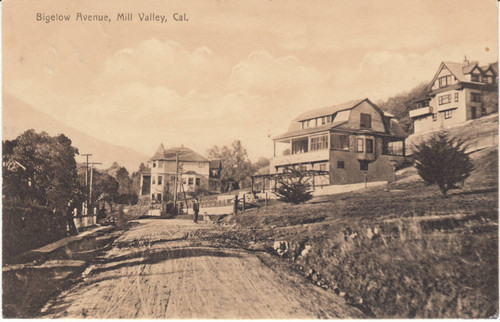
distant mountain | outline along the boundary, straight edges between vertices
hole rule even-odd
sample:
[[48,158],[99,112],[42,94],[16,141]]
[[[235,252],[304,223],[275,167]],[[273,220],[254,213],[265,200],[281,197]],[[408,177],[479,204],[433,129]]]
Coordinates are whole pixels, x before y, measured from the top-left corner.
[[[2,103],[2,140],[10,140],[14,139],[20,134],[29,129],[34,129],[38,132],[44,131],[52,135],[56,135],[62,133],[71,139],[74,147],[78,148],[80,153],[93,153],[91,160],[104,163],[98,168],[108,168],[115,162],[127,168],[130,173],[137,170],[141,162],[145,162],[149,157],[134,150],[134,149],[113,144],[92,137],[82,131],[66,125],[59,121],[29,105],[21,100],[9,94],[4,92]],[[77,157],[77,162],[84,162],[84,157]]]

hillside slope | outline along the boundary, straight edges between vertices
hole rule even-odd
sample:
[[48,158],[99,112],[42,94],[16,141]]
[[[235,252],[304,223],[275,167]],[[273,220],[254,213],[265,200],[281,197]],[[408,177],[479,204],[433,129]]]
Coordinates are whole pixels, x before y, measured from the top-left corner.
[[[488,147],[498,146],[498,113],[494,114],[477,119],[468,121],[462,124],[450,127],[445,129],[451,135],[455,137],[460,137],[467,140],[469,147],[468,151],[471,152]],[[423,133],[410,135],[406,140],[407,154],[411,156],[411,148],[413,144],[417,144],[429,138],[438,131],[434,131]]]
[[[93,153],[92,160],[103,163],[102,167],[106,168],[112,165],[115,161],[124,166],[131,172],[137,170],[141,162],[147,161],[148,157],[130,148],[109,143],[95,138],[75,128],[68,126],[11,95],[4,92],[2,104],[2,140],[9,140],[14,139],[20,134],[29,129],[34,129],[39,132],[44,131],[52,135],[56,135],[62,133],[69,137],[72,141],[74,146],[78,148],[80,153]],[[84,157],[77,157],[77,161],[84,162]]]

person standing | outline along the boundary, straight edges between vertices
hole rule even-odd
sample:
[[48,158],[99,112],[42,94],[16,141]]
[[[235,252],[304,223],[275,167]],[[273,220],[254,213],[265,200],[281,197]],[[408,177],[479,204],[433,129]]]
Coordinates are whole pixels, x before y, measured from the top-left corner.
[[72,200],[68,202],[68,203],[66,211],[66,216],[68,227],[69,233],[71,236],[78,235],[78,231],[74,222],[74,209],[75,209],[73,200]]
[[196,199],[193,202],[194,221],[194,223],[197,223],[198,219],[199,207],[199,205]]

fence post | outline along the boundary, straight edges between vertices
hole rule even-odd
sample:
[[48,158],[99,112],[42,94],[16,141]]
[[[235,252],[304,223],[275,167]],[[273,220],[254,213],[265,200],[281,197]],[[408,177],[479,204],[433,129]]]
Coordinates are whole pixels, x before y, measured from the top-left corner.
[[268,205],[268,194],[266,190],[265,195],[265,207],[269,206]]
[[242,211],[245,211],[246,201],[246,196],[247,195],[243,194],[243,204]]

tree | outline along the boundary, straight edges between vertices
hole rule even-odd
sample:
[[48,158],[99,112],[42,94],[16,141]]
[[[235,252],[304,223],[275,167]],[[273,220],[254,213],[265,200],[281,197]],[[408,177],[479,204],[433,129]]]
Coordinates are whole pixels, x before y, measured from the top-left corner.
[[[4,152],[2,157],[4,166],[4,196],[25,201],[29,200],[44,206],[48,206],[59,209],[64,209],[69,201],[73,198],[78,185],[75,156],[78,152],[69,138],[62,134],[52,137],[45,132],[37,133],[33,130],[29,130],[18,136],[15,140],[3,142]],[[7,166],[11,164],[18,165],[13,169]]]
[[141,163],[139,167],[138,171],[132,173],[131,178],[131,193],[136,193],[137,195],[139,194],[140,186],[141,173],[147,171],[147,168],[144,163]]
[[469,156],[465,151],[467,147],[466,142],[460,138],[450,137],[447,132],[442,131],[434,135],[428,140],[414,146],[414,156],[417,170],[422,179],[429,184],[437,184],[443,195],[447,194],[448,190],[453,189],[458,189],[457,183],[463,183],[469,177],[471,172],[474,168],[471,160]]
[[222,189],[224,191],[241,188],[243,181],[253,174],[253,168],[248,156],[246,149],[244,149],[239,140],[235,140],[230,147],[225,146],[221,148],[215,146],[208,150],[207,153],[208,158],[213,159],[220,159],[222,163],[221,179]]
[[283,202],[297,204],[305,202],[312,198],[312,193],[310,189],[310,185],[307,181],[310,179],[305,176],[303,172],[299,169],[295,167],[287,167],[285,170],[285,174],[277,179],[277,189],[276,193],[280,198]]

